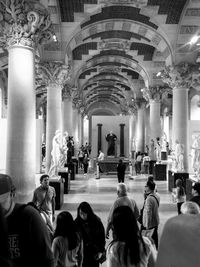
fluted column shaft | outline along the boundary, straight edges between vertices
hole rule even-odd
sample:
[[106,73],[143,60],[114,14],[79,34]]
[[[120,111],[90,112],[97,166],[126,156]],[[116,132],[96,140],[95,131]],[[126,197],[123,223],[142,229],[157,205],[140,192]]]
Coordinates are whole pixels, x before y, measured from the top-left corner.
[[48,172],[49,169],[51,164],[51,158],[52,144],[52,140],[55,134],[56,130],[61,130],[62,128],[62,110],[61,112],[62,107],[61,88],[62,87],[54,83],[52,83],[48,86],[47,91],[47,123],[46,128],[47,126],[46,135],[46,171]]

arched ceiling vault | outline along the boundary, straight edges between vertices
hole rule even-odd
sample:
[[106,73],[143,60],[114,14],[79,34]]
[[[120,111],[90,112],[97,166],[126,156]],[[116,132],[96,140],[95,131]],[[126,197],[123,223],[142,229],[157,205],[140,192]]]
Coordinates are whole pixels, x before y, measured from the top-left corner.
[[[192,0],[83,0],[37,0],[48,8],[50,14],[57,41],[50,44],[39,47],[40,56],[41,60],[48,61],[62,61],[68,64],[72,67],[72,75],[71,80],[67,82],[71,86],[76,87],[85,107],[85,111],[90,115],[95,114],[107,114],[109,115],[125,113],[132,99],[142,99],[141,89],[145,86],[163,85],[162,81],[155,75],[166,65],[177,64],[183,60],[194,62],[198,52],[192,47],[187,44],[194,34],[200,32],[200,1]],[[5,50],[0,48],[0,71],[8,69],[8,54]],[[42,84],[36,88],[37,99],[43,105],[46,100],[46,90]]]

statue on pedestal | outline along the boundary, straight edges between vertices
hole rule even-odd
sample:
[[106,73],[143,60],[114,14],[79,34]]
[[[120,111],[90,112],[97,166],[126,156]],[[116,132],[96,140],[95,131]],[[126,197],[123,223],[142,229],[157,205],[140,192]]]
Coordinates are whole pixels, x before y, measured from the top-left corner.
[[51,165],[48,173],[50,177],[53,176],[57,176],[58,172],[58,168],[60,167],[60,161],[62,154],[62,139],[61,132],[60,130],[56,130],[55,135],[53,138],[52,142],[51,161]]
[[200,174],[200,132],[199,134],[195,134],[192,136],[194,140],[191,149],[192,147],[191,155],[192,153],[192,167],[196,175],[199,176]]
[[175,157],[175,170],[178,172],[184,172],[184,162],[183,164],[184,158],[184,145],[179,143],[178,139],[177,141],[176,139],[175,149],[175,153],[174,151]]
[[157,143],[156,141],[156,158],[157,162],[160,162],[161,160],[161,146],[160,139],[158,136],[156,139]]
[[107,155],[110,156],[115,156],[115,141],[117,140],[117,136],[114,134],[113,133],[111,130],[109,134],[107,134],[106,139],[107,143],[108,141],[108,146]]

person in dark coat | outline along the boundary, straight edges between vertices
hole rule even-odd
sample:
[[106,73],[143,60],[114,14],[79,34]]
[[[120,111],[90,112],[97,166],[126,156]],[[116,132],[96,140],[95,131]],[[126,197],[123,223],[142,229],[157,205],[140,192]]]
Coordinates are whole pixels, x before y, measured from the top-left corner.
[[126,165],[124,164],[122,159],[120,159],[117,167],[117,171],[118,183],[122,182],[123,184],[124,182],[125,175]]
[[99,267],[100,263],[102,262],[102,258],[105,252],[105,230],[100,218],[96,215],[94,213],[91,207],[88,202],[81,202],[77,210],[77,217],[75,220],[78,229],[83,240],[83,263],[82,267]]

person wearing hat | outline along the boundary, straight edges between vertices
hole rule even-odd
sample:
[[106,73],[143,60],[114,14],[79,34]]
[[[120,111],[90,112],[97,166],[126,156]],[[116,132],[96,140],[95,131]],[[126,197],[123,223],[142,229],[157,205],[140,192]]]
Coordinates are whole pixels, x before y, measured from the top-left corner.
[[4,217],[5,217],[8,231],[8,236],[10,256],[14,266],[19,267],[54,267],[54,260],[51,248],[50,240],[45,223],[37,210],[32,207],[28,205],[24,204],[15,203],[15,188],[12,181],[11,177],[5,174],[0,174],[0,204],[2,208]]
[[136,219],[136,221],[139,215],[139,212],[138,207],[135,200],[130,198],[127,193],[127,187],[125,183],[118,183],[117,188],[117,198],[113,204],[109,212],[108,220],[107,223],[106,234],[106,238],[109,238],[109,232],[112,226],[112,223],[113,213],[116,208],[120,206],[129,206],[133,212]]
[[150,180],[148,180],[145,186],[145,189],[146,199],[144,203],[144,205],[142,217],[142,221],[143,229],[148,231],[149,230],[151,230],[152,234],[152,236],[151,236],[155,243],[156,248],[158,248],[158,235],[159,215],[159,206],[160,200],[159,196],[155,193],[155,185],[154,181]]
[[200,183],[198,182],[194,183],[192,185],[192,194],[193,196],[190,200],[190,201],[195,202],[200,206]]

